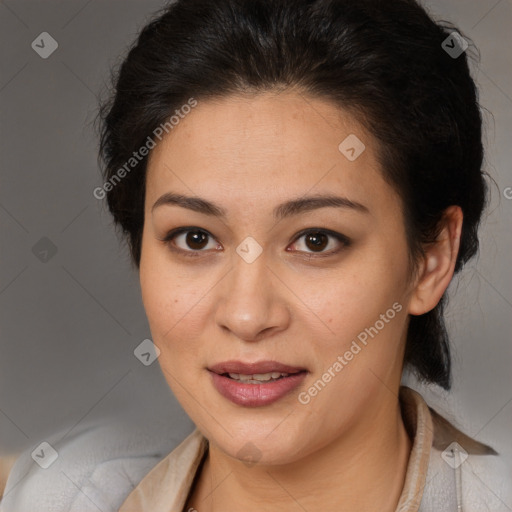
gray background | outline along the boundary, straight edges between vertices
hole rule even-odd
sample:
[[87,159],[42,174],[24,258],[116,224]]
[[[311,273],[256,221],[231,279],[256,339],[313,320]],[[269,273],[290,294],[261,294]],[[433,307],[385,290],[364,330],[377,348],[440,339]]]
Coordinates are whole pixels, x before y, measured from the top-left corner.
[[[97,141],[92,125],[97,109],[97,95],[108,80],[110,69],[162,1],[34,1],[12,0],[0,2],[0,143],[1,165],[0,204],[0,455],[11,455],[38,445],[41,440],[55,431],[126,416],[146,428],[158,417],[165,420],[171,437],[181,438],[193,427],[172,396],[156,364],[145,368],[132,354],[136,346],[150,335],[142,306],[137,276],[130,266],[127,250],[117,241],[104,203],[94,198],[92,192],[101,182],[96,160]],[[454,386],[451,393],[420,388],[429,402],[471,435],[491,444],[512,462],[512,379],[511,364],[512,272],[510,268],[512,199],[505,198],[506,187],[512,187],[511,155],[512,109],[512,0],[486,1],[458,0],[425,2],[434,15],[454,21],[481,51],[481,62],[473,70],[481,91],[485,117],[487,157],[486,167],[497,183],[492,188],[492,204],[483,223],[481,257],[472,261],[450,288],[454,293],[446,313],[454,350]],[[48,59],[43,59],[30,47],[33,40],[46,30],[60,45]],[[56,254],[48,253],[46,262],[34,247],[50,248],[44,236],[56,246]]]

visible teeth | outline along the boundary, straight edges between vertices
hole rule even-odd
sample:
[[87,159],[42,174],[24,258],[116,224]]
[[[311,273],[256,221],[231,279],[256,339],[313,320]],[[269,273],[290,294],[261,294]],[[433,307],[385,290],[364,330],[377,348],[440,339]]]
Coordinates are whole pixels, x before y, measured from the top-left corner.
[[229,375],[232,379],[241,381],[245,383],[256,383],[268,381],[272,379],[277,379],[281,377],[285,377],[290,375],[286,373],[274,372],[269,373],[259,374],[245,375],[243,374],[229,373]]

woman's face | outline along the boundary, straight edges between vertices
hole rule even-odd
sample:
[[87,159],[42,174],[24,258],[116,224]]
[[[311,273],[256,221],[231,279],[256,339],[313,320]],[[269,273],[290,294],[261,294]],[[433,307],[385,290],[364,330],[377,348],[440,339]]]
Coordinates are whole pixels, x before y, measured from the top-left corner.
[[[151,152],[148,168],[140,276],[143,300],[155,345],[160,349],[159,362],[167,382],[194,423],[223,452],[238,459],[251,458],[272,464],[293,462],[357,431],[361,436],[375,427],[395,403],[401,374],[408,308],[414,284],[409,281],[408,255],[401,202],[393,188],[384,180],[376,156],[376,143],[360,124],[328,102],[290,92],[261,94],[253,97],[232,96],[218,101],[200,101]],[[172,201],[170,194],[202,199],[181,206]],[[309,201],[326,195],[341,198],[329,204]],[[170,231],[184,227],[190,230],[169,238]],[[204,208],[206,201],[216,207]]]

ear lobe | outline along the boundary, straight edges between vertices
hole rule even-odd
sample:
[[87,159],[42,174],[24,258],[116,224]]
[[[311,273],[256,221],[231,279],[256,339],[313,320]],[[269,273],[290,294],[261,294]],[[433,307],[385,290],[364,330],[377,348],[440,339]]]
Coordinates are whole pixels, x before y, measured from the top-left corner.
[[417,283],[412,293],[408,311],[411,315],[421,315],[430,311],[439,303],[453,276],[459,248],[463,219],[462,209],[458,206],[451,206],[445,210],[442,221],[443,227],[436,241],[428,245],[425,250],[425,258],[421,265]]

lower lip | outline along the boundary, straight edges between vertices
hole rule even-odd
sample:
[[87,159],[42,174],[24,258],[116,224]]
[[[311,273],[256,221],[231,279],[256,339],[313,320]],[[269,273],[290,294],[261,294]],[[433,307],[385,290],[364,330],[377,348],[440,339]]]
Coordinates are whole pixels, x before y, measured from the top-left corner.
[[268,405],[282,398],[300,385],[306,376],[307,372],[303,371],[274,381],[260,384],[245,384],[233,379],[211,372],[214,386],[221,395],[238,405],[250,407],[254,407]]

